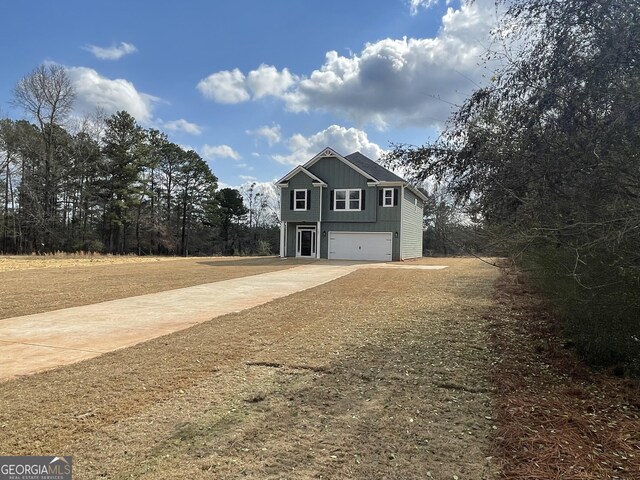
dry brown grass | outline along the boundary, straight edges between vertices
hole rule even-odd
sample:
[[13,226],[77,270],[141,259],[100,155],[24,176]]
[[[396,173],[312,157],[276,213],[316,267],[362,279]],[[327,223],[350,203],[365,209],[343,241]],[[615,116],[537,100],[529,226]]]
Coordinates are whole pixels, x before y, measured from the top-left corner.
[[487,381],[491,359],[484,316],[488,314],[495,270],[471,259],[454,259],[449,269],[436,271],[390,269],[362,270],[317,288],[74,365],[0,384],[0,451],[6,454],[73,454],[77,478],[317,478],[460,479],[492,478],[494,468],[488,460],[492,427],[490,386]]
[[208,257],[186,258],[115,256],[96,256],[90,257],[56,256],[40,257],[36,256],[0,257],[0,319],[95,303],[201,284],[284,269],[307,261],[292,259],[283,260],[275,257]]
[[503,479],[570,479],[577,480],[640,479],[640,386],[637,382],[613,377],[605,372],[596,372],[586,367],[563,342],[554,319],[545,306],[521,277],[505,274],[498,283],[495,308],[487,318],[490,322],[492,344],[498,358],[492,379],[497,389],[495,408],[499,419],[496,440],[496,448],[503,460]]

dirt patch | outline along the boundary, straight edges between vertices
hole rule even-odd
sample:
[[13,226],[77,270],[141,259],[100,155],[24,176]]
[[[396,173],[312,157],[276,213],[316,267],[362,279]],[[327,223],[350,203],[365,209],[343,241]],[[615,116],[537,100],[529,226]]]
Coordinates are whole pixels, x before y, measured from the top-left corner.
[[73,258],[51,256],[47,257],[0,257],[0,261],[4,261],[6,271],[0,271],[0,319],[95,303],[190,286],[280,270],[308,262],[294,259],[283,259],[272,257],[208,257],[181,259],[158,257],[105,257]]
[[0,385],[0,451],[12,454],[41,454],[55,452],[73,455],[78,478],[294,478],[491,478],[495,469],[489,459],[492,397],[488,380],[490,359],[485,318],[492,305],[491,294],[495,270],[475,260],[455,259],[446,270],[365,269],[319,287],[236,314],[225,316],[180,332],[84,362]]
[[604,372],[596,372],[586,367],[562,339],[556,322],[548,309],[522,278],[514,274],[504,274],[497,283],[496,307],[487,318],[490,323],[492,345],[498,357],[492,378],[497,394],[495,406],[498,418],[495,447],[503,462],[503,478],[511,479],[640,479],[640,383],[613,377]]

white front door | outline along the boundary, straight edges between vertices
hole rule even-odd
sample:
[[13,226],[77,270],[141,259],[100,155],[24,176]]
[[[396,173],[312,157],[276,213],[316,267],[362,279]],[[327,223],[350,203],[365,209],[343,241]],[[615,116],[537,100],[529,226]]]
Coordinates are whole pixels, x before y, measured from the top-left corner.
[[392,261],[392,251],[393,237],[392,232],[329,232],[329,259],[367,260]]
[[296,226],[296,257],[316,257],[316,226]]

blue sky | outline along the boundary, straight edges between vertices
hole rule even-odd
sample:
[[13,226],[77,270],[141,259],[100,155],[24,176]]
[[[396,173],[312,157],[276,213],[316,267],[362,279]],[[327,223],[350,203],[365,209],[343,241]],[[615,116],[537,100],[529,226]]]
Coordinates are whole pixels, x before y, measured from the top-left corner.
[[10,103],[12,89],[18,80],[44,61],[65,66],[77,89],[75,116],[79,117],[101,106],[108,114],[124,108],[144,126],[157,128],[167,133],[172,141],[197,151],[207,160],[223,185],[239,186],[247,182],[270,183],[328,146],[346,155],[358,150],[375,159],[393,142],[420,144],[438,134],[453,104],[460,103],[485,77],[481,56],[489,46],[488,32],[496,17],[492,0],[479,0],[469,5],[460,0],[300,1],[119,1],[38,1],[5,3],[0,31],[0,116],[23,117]]

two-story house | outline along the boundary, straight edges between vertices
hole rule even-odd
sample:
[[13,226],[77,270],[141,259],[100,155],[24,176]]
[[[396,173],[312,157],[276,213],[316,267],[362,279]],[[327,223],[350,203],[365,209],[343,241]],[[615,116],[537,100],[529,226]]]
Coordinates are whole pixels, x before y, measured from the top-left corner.
[[285,257],[296,257],[383,261],[400,260],[422,256],[423,209],[425,196],[405,180],[358,152],[343,157],[331,148],[327,148],[306,163],[295,168],[276,183],[281,190],[281,217],[280,256]]

